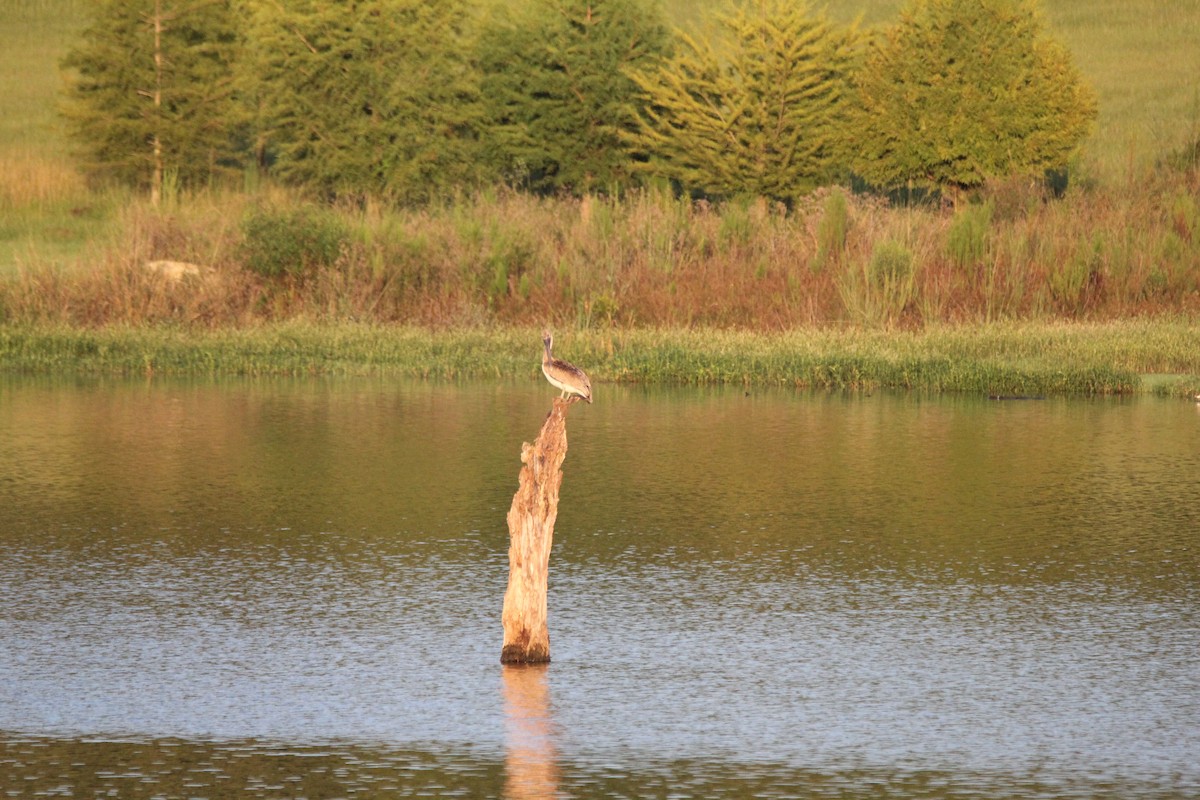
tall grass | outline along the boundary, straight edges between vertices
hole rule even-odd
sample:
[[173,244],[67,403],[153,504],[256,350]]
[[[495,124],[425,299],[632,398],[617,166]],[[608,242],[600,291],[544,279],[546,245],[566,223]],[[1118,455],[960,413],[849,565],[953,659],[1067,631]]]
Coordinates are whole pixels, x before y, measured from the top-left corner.
[[[0,283],[0,321],[91,325],[171,322],[210,327],[297,318],[319,321],[408,322],[440,327],[497,323],[520,325],[715,327],[773,330],[851,323],[890,329],[1007,319],[1109,319],[1131,315],[1196,313],[1200,308],[1200,174],[1165,170],[1137,189],[1078,189],[1055,201],[1033,187],[993,186],[973,206],[896,208],[872,197],[834,191],[790,209],[761,201],[710,206],[650,190],[621,197],[539,198],[512,192],[485,192],[424,209],[315,208],[283,192],[187,194],[159,208],[128,199],[112,213],[108,237],[91,242],[85,268],[65,269],[41,260],[21,264],[17,276]],[[146,268],[157,260],[189,262],[196,273],[177,280]]]

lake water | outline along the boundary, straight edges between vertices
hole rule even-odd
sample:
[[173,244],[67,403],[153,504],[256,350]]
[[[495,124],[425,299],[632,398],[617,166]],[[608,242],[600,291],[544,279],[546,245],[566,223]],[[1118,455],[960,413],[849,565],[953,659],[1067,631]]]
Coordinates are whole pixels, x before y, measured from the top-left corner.
[[508,570],[505,516],[518,480],[520,443],[534,438],[556,392],[544,383],[435,384],[394,380],[68,381],[0,377],[0,794],[15,797],[749,797],[1200,797],[1200,410],[1192,403],[1147,399],[989,401],[983,398],[599,387],[595,406],[573,406],[549,586],[551,665],[502,668],[500,612]]

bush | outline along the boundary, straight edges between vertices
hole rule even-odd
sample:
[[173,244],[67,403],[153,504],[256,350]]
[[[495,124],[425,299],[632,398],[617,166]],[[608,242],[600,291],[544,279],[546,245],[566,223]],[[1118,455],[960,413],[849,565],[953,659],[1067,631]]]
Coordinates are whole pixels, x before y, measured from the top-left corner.
[[1034,1],[1020,0],[965,2],[958,0],[911,0],[902,8],[899,22],[877,35],[856,77],[855,95],[847,106],[846,144],[851,169],[866,182],[883,188],[962,189],[978,186],[994,177],[1013,175],[1042,176],[1047,169],[1062,169],[1091,128],[1097,114],[1095,94],[1079,75],[1067,50],[1047,33]]
[[242,241],[240,254],[245,268],[265,277],[297,276],[334,265],[349,242],[350,232],[346,223],[330,210],[308,205],[303,205],[285,209],[259,208],[250,211],[241,224]]
[[993,206],[988,203],[977,205],[970,205],[957,212],[950,226],[947,236],[947,246],[951,260],[962,270],[968,272],[985,259],[987,251],[988,236],[993,214]]
[[883,291],[909,280],[912,274],[914,259],[912,252],[900,242],[889,240],[878,243],[872,252],[868,266],[868,274],[873,285]]
[[866,262],[849,263],[839,283],[838,289],[845,309],[853,320],[870,325],[889,325],[900,321],[909,305],[916,295],[916,274],[914,253],[904,244],[894,239],[885,239],[875,244]]
[[844,253],[849,229],[849,213],[845,193],[839,189],[835,189],[827,197],[823,206],[823,215],[820,221],[817,234],[818,242],[818,251],[814,267],[819,270],[828,262],[839,263]]

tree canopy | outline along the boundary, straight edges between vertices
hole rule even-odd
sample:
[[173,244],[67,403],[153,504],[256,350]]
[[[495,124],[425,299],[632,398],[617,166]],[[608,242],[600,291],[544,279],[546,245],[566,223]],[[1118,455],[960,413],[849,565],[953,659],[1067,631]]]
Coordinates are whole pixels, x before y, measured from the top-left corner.
[[98,177],[109,178],[157,192],[168,171],[183,185],[203,184],[219,173],[240,169],[243,151],[236,137],[244,122],[233,91],[233,67],[238,47],[237,29],[230,0],[103,0],[96,8],[94,18],[76,46],[70,50],[62,62],[69,75],[64,113],[87,170]]
[[752,0],[720,20],[723,35],[712,42],[680,33],[680,52],[654,68],[633,74],[647,101],[634,141],[653,157],[653,169],[690,188],[717,195],[752,194],[789,200],[830,179],[835,169],[836,140],[856,34],[854,30],[836,27],[824,14],[814,15],[805,4],[779,0]]
[[592,192],[628,186],[650,174],[666,177],[686,190],[716,196],[753,195],[788,200],[853,173],[877,187],[964,188],[997,176],[1039,173],[1064,166],[1094,123],[1097,103],[1063,47],[1046,34],[1034,0],[909,0],[898,22],[868,39],[797,0],[733,0],[710,34],[668,32],[657,0],[538,0],[480,8],[478,0],[353,0],[97,0],[95,19],[63,63],[71,78],[66,113],[86,163],[93,173],[156,191],[173,174],[181,185],[200,185],[255,159],[277,180],[324,197],[374,198],[414,204],[487,181],[501,181],[538,191]]
[[250,11],[243,77],[246,95],[253,104],[272,169],[279,177],[331,196],[379,196],[403,202],[425,200],[440,190],[471,179],[477,160],[474,150],[479,109],[478,84],[469,59],[465,0],[363,0],[350,4],[295,0],[285,6],[272,0],[247,0]]
[[539,190],[558,189],[586,192],[630,181],[633,160],[622,134],[634,127],[638,102],[637,88],[627,73],[664,53],[670,39],[657,5],[638,0],[534,0],[516,12],[498,12],[481,36],[480,47],[483,93],[485,100],[488,158],[497,172],[507,179]]
[[856,88],[843,140],[853,169],[866,180],[881,187],[916,186],[959,188],[976,186],[993,176],[1036,174],[1062,167],[1087,134],[1096,116],[1096,99],[1074,68],[1066,50],[1047,35],[1034,3],[1027,0],[912,0],[902,12],[901,20],[875,39],[856,78]]

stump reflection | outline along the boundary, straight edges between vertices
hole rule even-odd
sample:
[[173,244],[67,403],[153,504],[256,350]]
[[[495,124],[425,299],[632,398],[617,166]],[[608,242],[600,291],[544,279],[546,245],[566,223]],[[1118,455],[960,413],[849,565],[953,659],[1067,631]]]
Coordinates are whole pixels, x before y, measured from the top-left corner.
[[505,714],[506,767],[505,798],[544,798],[557,796],[559,780],[554,726],[550,705],[547,677],[548,664],[510,664],[502,667],[502,680]]

